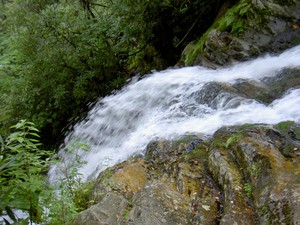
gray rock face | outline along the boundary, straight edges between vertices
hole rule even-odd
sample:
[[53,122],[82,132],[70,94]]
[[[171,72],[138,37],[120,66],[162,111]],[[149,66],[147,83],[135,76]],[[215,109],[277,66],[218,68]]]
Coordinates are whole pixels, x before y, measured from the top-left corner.
[[[194,142],[200,136],[187,136],[175,141],[160,140],[149,144],[147,158],[133,158],[104,171],[98,177],[91,200],[94,200],[94,205],[79,214],[73,225],[108,224],[150,225],[155,224],[220,224],[224,225],[241,224],[300,224],[300,211],[300,125],[289,121],[274,125],[247,125],[221,128],[214,134],[212,138]],[[184,150],[192,143],[197,143],[189,153]]]
[[128,206],[128,201],[123,197],[112,192],[108,192],[102,200],[101,203],[99,203],[82,212],[75,220],[73,224],[76,225],[81,225],[85,224],[94,225],[106,225],[123,224],[122,219],[119,215],[123,215],[124,211],[125,211],[127,206]]
[[[298,151],[299,146],[288,137],[284,131],[285,128],[281,131],[271,126],[255,125],[246,127],[226,128],[221,129],[215,134],[214,138],[232,138],[232,143],[227,145],[227,150],[223,147],[216,147],[212,149],[209,159],[209,165],[214,177],[223,188],[225,192],[225,207],[230,209],[233,201],[236,208],[242,208],[237,205],[244,206],[243,217],[247,215],[247,211],[257,213],[257,224],[297,224],[300,222],[298,212],[300,203],[299,194],[299,175],[300,169],[299,165],[300,159],[298,155],[292,153],[287,157],[282,154],[282,149],[287,147],[287,143],[293,142],[293,146],[291,151]],[[289,122],[276,125],[281,129],[286,126],[290,126]],[[227,212],[231,214],[229,218],[233,218],[232,210],[225,211],[225,217]],[[239,211],[233,216],[238,216],[237,221],[240,216]],[[246,221],[247,217],[242,220]],[[254,224],[249,222],[248,224]]]
[[127,224],[139,224],[150,225],[155,224],[159,225],[168,224],[187,224],[191,223],[191,218],[192,212],[190,199],[181,194],[168,184],[159,181],[155,181],[145,185],[144,190],[135,195],[133,201],[133,207],[128,216],[127,220]]

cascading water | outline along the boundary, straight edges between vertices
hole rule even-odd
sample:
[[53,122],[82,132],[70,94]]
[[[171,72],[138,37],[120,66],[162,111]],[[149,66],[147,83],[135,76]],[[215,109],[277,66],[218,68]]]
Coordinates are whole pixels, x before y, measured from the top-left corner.
[[[190,67],[178,69],[172,69],[160,72],[155,72],[147,77],[140,80],[135,80],[120,91],[99,101],[91,110],[85,120],[75,125],[74,130],[65,138],[65,145],[75,139],[87,144],[91,150],[87,152],[78,150],[79,157],[88,163],[79,168],[85,179],[95,177],[98,172],[123,160],[135,154],[143,153],[147,144],[152,140],[158,138],[172,139],[187,133],[201,133],[207,135],[211,135],[219,128],[225,125],[233,125],[247,123],[267,123],[272,124],[287,120],[300,121],[300,88],[295,88],[286,92],[281,98],[274,101],[269,105],[244,96],[224,91],[214,92],[214,84],[219,83],[233,85],[245,79],[260,82],[268,77],[274,77],[285,68],[296,68],[300,66],[300,45],[277,56],[267,56],[251,61],[238,64],[231,67],[213,70],[201,67]],[[59,175],[61,165],[70,166],[74,156],[67,154],[63,149],[60,153],[64,162],[52,167],[49,173],[51,181],[56,179]]]

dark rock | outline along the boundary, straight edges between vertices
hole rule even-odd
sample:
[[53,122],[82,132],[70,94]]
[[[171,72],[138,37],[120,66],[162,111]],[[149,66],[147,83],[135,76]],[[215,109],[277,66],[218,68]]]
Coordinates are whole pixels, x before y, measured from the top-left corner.
[[201,139],[196,139],[194,140],[188,144],[188,145],[185,150],[187,153],[188,153],[195,149],[202,141]]

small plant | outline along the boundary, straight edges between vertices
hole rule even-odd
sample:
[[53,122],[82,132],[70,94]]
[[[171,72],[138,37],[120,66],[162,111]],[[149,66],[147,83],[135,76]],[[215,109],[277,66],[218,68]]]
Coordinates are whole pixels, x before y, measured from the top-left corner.
[[125,222],[127,217],[128,216],[130,211],[127,209],[125,209],[122,216],[122,221]]
[[63,158],[58,156],[58,160],[60,165],[58,167],[62,175],[59,179],[55,181],[55,185],[54,189],[56,193],[54,200],[50,201],[49,208],[48,220],[49,220],[48,224],[64,224],[66,225],[71,224],[78,212],[85,210],[88,206],[88,199],[93,186],[94,182],[83,183],[79,171],[80,166],[87,162],[81,160],[79,153],[81,151],[88,151],[88,146],[79,140],[73,140],[64,148],[65,154],[72,156],[72,160],[65,161]]
[[247,14],[251,8],[251,4],[246,1],[241,1],[235,6],[230,9],[221,20],[218,27],[218,30],[222,31],[227,30],[234,35],[237,35],[245,31],[246,27],[246,24],[245,19]]
[[244,185],[244,189],[246,193],[246,195],[250,198],[252,195],[252,185],[249,183],[245,183]]
[[234,144],[235,144],[240,141],[242,137],[241,134],[236,134],[234,135],[233,135],[229,137],[224,145],[225,148],[227,149]]
[[[76,144],[73,142],[67,147],[72,149],[70,153],[74,154],[73,169],[65,168],[64,175],[58,182],[58,185],[54,188],[46,182],[46,173],[50,164],[54,164],[54,160],[50,160],[52,153],[41,149],[40,145],[38,132],[33,123],[22,120],[14,126],[12,126],[13,132],[5,139],[0,136],[0,215],[6,224],[11,224],[4,216],[8,217],[12,220],[14,224],[40,224],[55,225],[62,224],[66,225],[71,224],[78,212],[87,208],[88,202],[88,197],[92,189],[93,182],[83,184],[80,178],[80,174],[78,171],[79,166],[84,163],[80,159],[79,155],[75,151],[78,147],[82,150],[87,150],[87,146],[81,143]],[[18,218],[15,214],[16,209],[24,212],[24,218]]]
[[251,171],[251,172],[255,177],[256,178],[257,177],[259,172],[260,172],[260,168],[258,164],[256,162],[253,166],[252,164]]
[[0,210],[1,216],[4,212],[15,222],[19,221],[17,217],[14,214],[14,210],[17,209],[21,210],[29,216],[22,220],[31,223],[35,222],[38,223],[42,222],[43,207],[40,203],[42,197],[47,190],[44,180],[44,176],[49,164],[49,152],[46,151],[39,148],[40,144],[38,140],[39,136],[38,131],[34,126],[34,124],[25,120],[22,120],[14,126],[10,127],[15,131],[4,140],[0,137],[0,142],[1,146],[0,151]]

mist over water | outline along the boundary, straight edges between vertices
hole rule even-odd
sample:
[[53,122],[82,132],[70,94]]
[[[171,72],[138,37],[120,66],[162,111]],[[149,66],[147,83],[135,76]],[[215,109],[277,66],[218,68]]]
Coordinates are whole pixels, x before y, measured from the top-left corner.
[[[286,68],[295,68],[300,66],[300,45],[277,56],[267,56],[251,61],[238,64],[231,67],[213,70],[201,67],[189,67],[178,69],[171,69],[160,72],[155,72],[140,80],[135,80],[118,92],[99,101],[91,110],[85,120],[75,125],[73,130],[65,139],[65,145],[73,139],[79,140],[90,146],[90,152],[78,151],[82,160],[86,160],[87,164],[81,167],[80,171],[85,179],[94,177],[102,170],[128,158],[135,154],[144,153],[145,148],[150,141],[159,138],[172,139],[188,133],[199,133],[207,135],[211,135],[219,128],[225,125],[234,125],[248,123],[263,123],[274,124],[282,121],[289,120],[300,122],[300,87],[289,90],[280,98],[267,105],[258,101],[234,94],[223,92],[214,93],[209,85],[213,82],[221,82],[227,84],[234,84],[245,79],[259,82],[267,77],[273,77]],[[63,164],[52,166],[49,174],[51,181],[59,176],[59,168]],[[66,154],[62,149],[60,152],[66,164],[71,163],[74,156]]]

